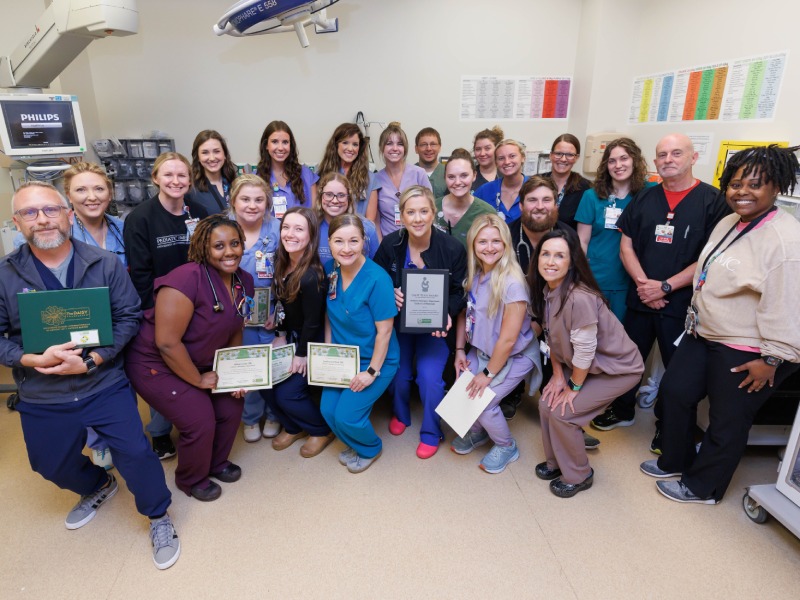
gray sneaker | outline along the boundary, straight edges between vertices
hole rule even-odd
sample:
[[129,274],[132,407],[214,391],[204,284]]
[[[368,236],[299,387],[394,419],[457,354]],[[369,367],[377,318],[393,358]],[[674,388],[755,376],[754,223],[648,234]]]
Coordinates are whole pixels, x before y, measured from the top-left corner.
[[651,459],[640,464],[640,470],[644,473],[652,477],[659,478],[666,478],[680,476],[681,472],[668,472],[663,470],[658,467],[658,459]]
[[456,437],[451,444],[451,450],[460,455],[468,454],[476,448],[485,444],[490,441],[489,434],[484,430],[482,430],[478,433],[468,432],[465,437]]
[[65,520],[65,525],[67,529],[72,530],[78,529],[86,524],[94,518],[97,510],[100,506],[117,493],[118,489],[118,484],[113,474],[108,473],[108,483],[104,486],[91,494],[83,496],[68,514]]
[[364,471],[368,468],[380,457],[381,453],[379,452],[377,455],[371,458],[365,458],[360,456],[356,454],[355,459],[351,460],[347,465],[348,470],[352,473],[360,473]]
[[343,465],[346,466],[358,457],[357,453],[354,449],[350,447],[346,447],[339,455],[338,461]]
[[165,515],[159,519],[150,521],[150,535],[153,548],[153,560],[156,567],[161,570],[169,568],[176,562],[180,555],[180,541],[169,516]]
[[684,503],[694,503],[710,505],[714,505],[719,502],[713,498],[701,498],[697,496],[681,481],[656,481],[658,491],[666,497],[674,501]]
[[513,440],[511,446],[504,446],[494,445],[481,462],[479,466],[483,470],[488,473],[494,474],[501,473],[510,463],[519,459],[520,455],[515,441]]

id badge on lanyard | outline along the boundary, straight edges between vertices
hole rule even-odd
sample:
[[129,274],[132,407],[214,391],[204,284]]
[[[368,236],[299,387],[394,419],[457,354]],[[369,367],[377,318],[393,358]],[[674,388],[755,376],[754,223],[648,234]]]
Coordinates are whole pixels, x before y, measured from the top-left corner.
[[338,272],[335,270],[330,273],[329,277],[328,296],[329,300],[336,300],[336,291],[338,279]]
[[196,228],[200,220],[199,218],[190,218],[185,221],[187,232],[187,240],[190,240],[195,231]]
[[466,317],[466,338],[468,343],[471,343],[474,330],[474,326],[476,321],[476,301],[474,295],[470,292],[467,304]]
[[402,224],[401,220],[401,216],[399,204],[394,205],[394,220],[395,226],[400,227]]
[[615,199],[612,195],[613,200],[611,205],[605,208],[604,213],[604,228],[614,230],[618,229],[617,226],[617,222],[622,213],[622,209],[617,207],[616,206]]
[[501,209],[501,194],[499,191],[496,196],[496,211],[498,216],[504,221],[506,221],[506,215]]
[[674,227],[671,223],[675,216],[674,212],[669,212],[667,215],[667,223],[663,225],[657,225],[655,229],[655,241],[658,243],[672,244],[674,235]]

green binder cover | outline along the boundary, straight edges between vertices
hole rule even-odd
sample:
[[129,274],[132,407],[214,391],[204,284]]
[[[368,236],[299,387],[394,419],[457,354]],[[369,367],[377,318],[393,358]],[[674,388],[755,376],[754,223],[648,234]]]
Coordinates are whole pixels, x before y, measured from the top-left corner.
[[22,334],[23,349],[27,353],[39,353],[54,345],[75,341],[78,347],[108,346],[113,344],[113,336],[109,290],[106,286],[98,288],[72,289],[21,293],[17,294]]

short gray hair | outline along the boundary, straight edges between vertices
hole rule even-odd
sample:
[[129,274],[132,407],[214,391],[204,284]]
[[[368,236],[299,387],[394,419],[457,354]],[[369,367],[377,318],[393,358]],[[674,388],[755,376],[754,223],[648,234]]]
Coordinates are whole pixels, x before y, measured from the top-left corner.
[[15,200],[19,192],[27,188],[34,187],[38,187],[51,190],[56,193],[65,207],[70,208],[70,205],[66,197],[55,187],[49,183],[36,180],[29,180],[21,184],[15,191],[12,197],[12,213],[15,212]]

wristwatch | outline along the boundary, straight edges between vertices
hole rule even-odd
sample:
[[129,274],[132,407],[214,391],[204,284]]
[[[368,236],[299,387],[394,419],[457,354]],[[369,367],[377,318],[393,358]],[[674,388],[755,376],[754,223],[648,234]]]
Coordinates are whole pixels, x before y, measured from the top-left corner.
[[379,375],[380,377],[380,371],[376,371],[372,366],[368,366],[366,372],[370,375],[377,378]]
[[99,369],[93,357],[88,355],[83,361],[87,368],[86,375],[90,375],[94,373]]
[[570,377],[568,380],[568,385],[572,391],[579,391],[583,388],[583,384],[576,384]]
[[762,360],[768,365],[774,367],[779,367],[783,364],[784,360],[778,357],[767,355],[761,356]]
[[496,374],[495,374],[490,371],[489,371],[488,367],[487,367],[483,369],[483,374],[489,378],[490,379],[494,378]]
[[661,290],[666,294],[668,294],[672,292],[672,287],[666,280],[661,282]]

